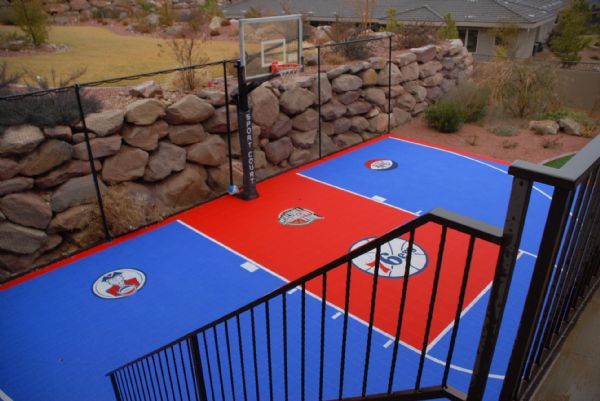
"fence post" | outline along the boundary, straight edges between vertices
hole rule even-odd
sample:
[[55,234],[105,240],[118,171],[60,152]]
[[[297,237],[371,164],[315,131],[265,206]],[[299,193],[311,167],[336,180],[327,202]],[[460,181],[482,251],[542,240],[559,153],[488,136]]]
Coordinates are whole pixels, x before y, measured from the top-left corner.
[[198,338],[197,334],[193,334],[189,337],[190,346],[191,346],[193,370],[200,397],[202,401],[207,401],[208,399],[206,390],[206,386],[204,380],[204,375],[201,362]]
[[392,98],[391,93],[391,76],[392,54],[392,35],[389,35],[388,38],[388,109],[387,113],[388,123],[388,135],[391,131],[391,112],[392,114],[391,101]]
[[236,190],[233,179],[233,168],[232,163],[233,157],[232,153],[231,130],[230,122],[229,99],[228,89],[227,70],[227,61],[223,61],[223,66],[224,89],[225,97],[226,119],[227,133],[228,158],[229,170],[229,184],[230,184],[228,189],[229,193],[235,193]]
[[107,222],[102,197],[99,186],[97,174],[94,163],[93,153],[91,147],[89,137],[89,132],[86,124],[85,117],[80,94],[80,85],[76,83],[74,87],[80,116],[82,124],[84,137],[94,185],[95,187],[96,195],[106,240],[111,241],[112,239]]
[[515,264],[517,257],[533,184],[532,181],[514,177],[503,233],[503,237],[490,296],[477,352],[468,394],[468,401],[478,401],[482,400],[487,382],[502,319],[507,300]]
[[322,157],[322,138],[321,117],[321,79],[320,75],[321,71],[321,52],[320,50],[321,48],[319,44],[317,47],[317,74],[318,106],[318,133],[319,159],[323,158]]
[[513,399],[516,395],[520,386],[520,380],[531,345],[541,310],[545,300],[544,292],[552,275],[554,263],[562,241],[562,234],[570,212],[569,204],[574,192],[561,188],[557,188],[554,193],[538,254],[517,334],[502,389],[500,399]]
[[114,372],[110,374],[111,386],[112,384],[113,389],[116,399],[116,401],[122,401],[121,393],[115,377],[115,373]]

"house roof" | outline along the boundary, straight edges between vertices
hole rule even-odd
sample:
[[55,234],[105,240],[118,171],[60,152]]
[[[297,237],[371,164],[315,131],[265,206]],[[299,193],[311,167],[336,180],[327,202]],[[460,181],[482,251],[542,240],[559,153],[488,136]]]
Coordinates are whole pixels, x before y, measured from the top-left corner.
[[[457,23],[474,23],[497,24],[502,23],[533,24],[556,17],[558,13],[565,3],[565,0],[377,0],[372,19],[384,21],[388,9],[393,8],[397,10],[397,20],[402,21],[416,21],[441,22],[444,15],[451,13]],[[285,11],[310,15],[316,19],[334,19],[337,14],[341,17],[351,18],[361,14],[360,2],[356,0],[296,0],[292,1],[270,0],[246,0],[224,7],[225,14],[232,17],[240,17],[251,8],[257,9],[275,14],[281,14]]]

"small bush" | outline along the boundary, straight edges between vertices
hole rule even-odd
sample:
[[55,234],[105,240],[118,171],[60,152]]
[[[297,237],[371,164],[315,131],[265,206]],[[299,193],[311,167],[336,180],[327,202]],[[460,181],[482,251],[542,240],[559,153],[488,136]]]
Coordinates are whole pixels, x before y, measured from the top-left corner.
[[41,0],[14,0],[11,4],[12,10],[16,23],[23,32],[30,37],[32,43],[36,46],[40,46],[48,41],[48,26],[49,28],[48,16],[45,12]]
[[539,119],[546,120],[551,120],[558,121],[564,118],[568,118],[572,119],[581,125],[584,134],[589,136],[593,135],[598,127],[597,123],[594,120],[584,113],[569,109],[565,108],[561,108],[554,111],[548,112],[541,115]]
[[172,4],[171,0],[162,0],[158,8],[159,22],[160,26],[172,26],[175,21],[175,15]]
[[444,18],[444,24],[437,30],[438,38],[444,40],[455,39],[459,38],[459,35],[456,23],[452,17],[452,13],[448,13]]
[[505,137],[510,137],[515,136],[518,132],[518,128],[510,125],[500,125],[492,128],[491,131],[494,134],[498,136]]
[[[348,44],[337,46],[334,48],[339,54],[343,55],[346,59],[351,60],[365,60],[373,56],[373,52],[368,42],[360,42],[356,43]],[[347,37],[345,41],[349,41],[361,39],[361,36],[357,33],[353,33]]]
[[464,108],[460,103],[449,101],[443,101],[431,106],[425,111],[425,118],[428,126],[444,133],[452,133],[458,131],[465,121],[465,112]]
[[437,27],[425,22],[419,22],[417,23],[403,24],[400,35],[402,47],[407,48],[412,48],[421,47],[438,41]]
[[217,17],[221,17],[223,19],[224,15],[219,5],[217,0],[206,0],[202,6],[200,6],[200,8],[207,16],[209,20],[216,16]]
[[473,82],[466,82],[456,87],[455,87],[446,95],[446,99],[463,105],[465,112],[465,122],[477,122],[482,120],[486,116],[490,95],[490,90],[487,88],[479,86]]

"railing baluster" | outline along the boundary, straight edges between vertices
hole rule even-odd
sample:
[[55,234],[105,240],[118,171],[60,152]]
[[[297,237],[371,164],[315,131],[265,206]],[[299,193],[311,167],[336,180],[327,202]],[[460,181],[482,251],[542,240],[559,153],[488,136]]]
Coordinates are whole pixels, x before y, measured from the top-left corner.
[[324,366],[325,344],[325,314],[326,310],[327,288],[327,273],[324,273],[322,277],[322,288],[321,311],[321,325],[320,348],[320,363],[319,386],[319,401],[323,401],[323,386]]
[[114,373],[110,375],[111,384],[113,388],[113,390],[117,398],[117,401],[123,401],[123,398],[116,378],[115,373]]
[[411,230],[410,233],[409,240],[408,253],[404,270],[404,279],[397,321],[397,326],[394,343],[394,347],[393,351],[389,377],[388,382],[388,388],[387,393],[391,394],[393,385],[396,363],[401,332],[403,321],[410,275],[410,269],[412,261],[412,256],[414,244],[415,230]]
[[306,314],[305,307],[306,289],[306,285],[304,281],[302,284],[301,291],[302,295],[301,300],[301,400],[305,401],[305,339],[305,322]]
[[269,302],[268,300],[265,302],[266,326],[267,353],[268,361],[268,367],[269,389],[269,399],[272,401],[273,399],[273,386],[272,379],[273,381],[272,366],[271,341],[270,326],[270,317]]
[[173,362],[175,373],[175,377],[177,382],[177,386],[179,394],[179,399],[182,400],[183,398],[180,380],[179,377],[180,376],[178,370],[177,366],[177,362],[174,350],[175,345],[174,345],[170,347],[171,353],[172,359],[173,357]]
[[191,400],[189,388],[189,382],[188,377],[185,360],[183,354],[182,346],[183,342],[179,342],[179,352],[182,365],[183,375],[183,376],[185,380],[185,384],[184,386],[186,391],[187,399]]
[[206,358],[210,384],[211,392],[211,400],[216,400],[215,396],[214,383],[213,379],[209,353],[207,344],[206,335],[206,331],[203,331],[202,333],[204,348]]
[[150,382],[152,388],[153,398],[155,400],[157,399],[155,385],[154,387],[154,382],[152,378],[152,375],[150,367],[148,361],[148,359],[145,359],[147,370],[148,371],[147,375]]
[[245,371],[244,356],[242,340],[241,329],[240,318],[240,314],[236,315],[236,320],[238,336],[238,343],[240,355],[240,361],[242,376],[242,380],[244,400],[247,401],[247,395],[246,376]]
[[[169,400],[169,396],[168,387],[165,375],[165,371],[163,365],[161,355],[161,353],[165,354],[165,359],[167,367],[168,369],[168,359],[166,359],[166,353],[164,353],[164,350],[157,354],[159,362],[160,369],[162,376],[165,393],[167,400]],[[171,380],[170,375],[170,371],[169,373],[169,381],[171,384],[171,394],[173,395],[173,399],[175,399]]]
[[140,371],[139,362],[134,365],[134,366],[137,377],[139,380],[139,385],[140,391],[142,395],[144,400],[147,400],[146,393],[147,389],[145,385],[144,387],[144,382],[140,373]]
[[235,391],[233,371],[233,367],[231,355],[231,347],[229,329],[229,320],[225,321],[225,331],[226,339],[227,353],[229,369],[230,381],[232,396],[233,401],[235,401],[236,397]]
[[362,393],[363,399],[366,395],[367,389],[370,360],[371,346],[375,312],[378,280],[380,267],[381,246],[377,246],[376,252],[373,283],[371,293],[370,315],[367,338],[365,358],[363,374]]
[[352,262],[350,259],[347,263],[346,280],[346,288],[344,306],[344,315],[342,341],[341,355],[340,362],[340,372],[339,389],[338,398],[341,400],[343,397],[344,377],[345,371],[345,361],[346,353],[347,335],[348,321],[351,284]]
[[225,400],[224,382],[222,372],[221,360],[220,355],[218,338],[218,334],[216,328],[218,326],[213,326],[213,336],[215,347],[215,351],[217,359],[217,369],[219,376],[219,380],[221,395],[221,400]]
[[287,293],[285,290],[282,294],[283,324],[283,352],[284,374],[284,382],[285,400],[289,400],[289,394],[288,371],[288,360],[287,356],[288,348],[287,322]]
[[191,337],[186,337],[186,346],[188,353],[188,357],[190,361],[191,372],[193,379],[193,384],[195,399],[199,401],[206,401],[206,396],[201,396],[201,387],[204,387],[202,374],[197,366],[200,363],[196,359],[197,355],[192,348],[193,346]]
[[255,388],[256,400],[260,400],[260,396],[258,367],[257,348],[256,344],[255,323],[255,317],[254,308],[250,308],[251,320],[251,328],[252,346],[253,358],[254,370]]
[[442,386],[446,388],[451,364],[453,356],[456,339],[458,333],[466,292],[474,248],[476,237],[471,235],[469,242],[467,254],[460,291],[456,312],[453,324],[452,332],[445,365],[442,382]]

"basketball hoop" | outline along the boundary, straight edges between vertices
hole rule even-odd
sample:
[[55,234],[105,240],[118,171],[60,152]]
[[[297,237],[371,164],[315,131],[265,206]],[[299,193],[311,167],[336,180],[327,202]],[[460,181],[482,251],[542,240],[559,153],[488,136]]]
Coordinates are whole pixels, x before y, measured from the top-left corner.
[[283,83],[293,83],[294,79],[302,69],[303,65],[301,64],[291,63],[285,64],[274,61],[271,66],[271,73],[275,74],[279,74],[281,78]]

